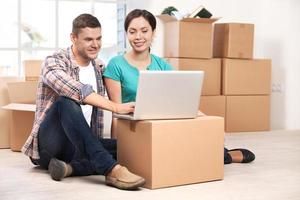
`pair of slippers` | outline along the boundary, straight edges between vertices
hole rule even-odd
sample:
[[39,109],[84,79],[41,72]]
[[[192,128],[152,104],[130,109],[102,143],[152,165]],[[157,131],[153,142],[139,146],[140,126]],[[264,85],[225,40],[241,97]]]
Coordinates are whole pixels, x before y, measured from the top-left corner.
[[255,158],[255,154],[250,151],[246,149],[242,149],[238,148],[240,149],[235,149],[227,150],[227,152],[224,158],[224,164],[228,164],[232,163],[232,158],[230,154],[229,153],[229,152],[236,151],[241,151],[241,152],[243,156],[243,161],[242,159],[241,163],[248,163],[252,162]]

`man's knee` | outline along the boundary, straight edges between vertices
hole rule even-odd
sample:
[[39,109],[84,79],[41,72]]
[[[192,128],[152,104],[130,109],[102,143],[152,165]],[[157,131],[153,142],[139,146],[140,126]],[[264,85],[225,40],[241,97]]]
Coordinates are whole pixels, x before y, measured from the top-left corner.
[[56,103],[58,106],[59,107],[66,110],[71,111],[80,111],[81,113],[81,108],[79,104],[73,100],[67,97],[61,96],[57,99]]

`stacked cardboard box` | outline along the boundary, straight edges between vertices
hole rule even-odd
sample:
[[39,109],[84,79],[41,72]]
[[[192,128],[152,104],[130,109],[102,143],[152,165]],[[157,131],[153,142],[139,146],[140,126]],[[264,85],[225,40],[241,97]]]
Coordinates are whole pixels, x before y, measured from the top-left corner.
[[206,18],[186,18],[179,20],[172,16],[164,14],[163,15],[156,16],[163,21],[165,26],[164,31],[165,36],[164,51],[165,57],[174,58],[212,58],[213,52],[213,48],[212,44],[213,40],[213,23],[219,19],[215,18],[208,19]]
[[25,81],[23,77],[21,80],[11,81],[7,82],[7,86],[6,89],[9,99],[10,100],[6,103],[10,102],[8,105],[2,106],[3,110],[10,116],[9,118],[10,122],[9,126],[10,126],[9,132],[4,133],[5,135],[9,135],[9,144],[4,147],[9,147],[14,151],[20,151],[23,145],[30,133],[32,128],[35,110],[35,104],[36,94],[38,82],[37,82],[40,72],[40,65],[43,61],[35,60],[31,60],[29,61],[24,61]]
[[[182,22],[168,20],[161,18],[166,22],[165,51],[165,56],[168,62],[178,70],[203,70],[205,75],[200,103],[200,110],[208,115],[213,115],[225,117],[225,131],[230,132],[253,131],[262,131],[269,130],[270,101],[271,61],[267,59],[253,59],[254,24],[248,24],[232,23],[214,24],[214,31],[209,28],[196,30],[202,34],[194,35],[196,29],[191,27],[181,25]],[[193,19],[184,19],[196,23],[204,23]],[[211,37],[213,38],[213,45],[207,44]],[[200,45],[200,43],[206,44],[206,46]],[[213,55],[209,54],[212,49]],[[206,53],[197,53],[207,51]]]
[[213,110],[217,112],[211,112],[206,109],[202,110],[206,114],[211,115],[211,114],[225,117],[225,113],[224,111],[225,105],[224,96],[221,96],[221,59],[217,58],[213,58],[213,23],[218,19],[214,18],[213,19],[195,18],[188,18],[178,21],[170,16],[162,15],[158,17],[165,23],[165,43],[164,48],[165,52],[164,55],[167,61],[177,70],[200,70],[205,72],[201,97],[200,106],[204,104],[212,104],[209,97],[213,97],[213,104],[215,105]]
[[[214,48],[213,46],[214,57],[222,58],[222,87],[221,85],[222,94],[225,98],[225,132],[231,132],[254,131],[265,131],[270,129],[270,108],[271,74],[271,60],[265,59],[253,59],[254,24],[229,23],[214,24]],[[202,107],[205,109],[211,110],[211,105],[206,105]]]
[[24,70],[25,76],[25,80],[28,81],[38,81],[38,79],[40,75],[40,71],[43,60],[24,60],[23,63]]
[[[205,73],[200,101],[200,108],[206,115],[215,115],[225,117],[225,97],[221,95],[221,64],[222,60],[219,58],[213,58],[213,24],[217,19],[204,19],[199,18],[193,19],[188,18],[180,21],[172,20],[167,20],[163,17],[158,17],[165,22],[165,43],[164,47],[166,60],[177,70],[201,70]],[[168,18],[173,18],[169,16]]]

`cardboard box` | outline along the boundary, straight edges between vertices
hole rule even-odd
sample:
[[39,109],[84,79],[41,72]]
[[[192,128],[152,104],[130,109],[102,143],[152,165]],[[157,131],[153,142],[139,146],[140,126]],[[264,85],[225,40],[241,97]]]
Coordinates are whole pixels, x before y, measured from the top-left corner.
[[255,59],[251,60],[231,59],[222,59],[222,94],[225,95],[266,95],[270,94],[271,90],[271,60],[267,59]]
[[11,82],[7,84],[9,97],[11,103],[16,103],[35,104],[36,99],[38,82],[37,82],[31,81],[33,82]]
[[167,58],[167,60],[175,69],[182,70],[190,70],[195,71],[200,70],[205,72],[202,90],[202,95],[220,95],[221,93],[221,59],[197,59],[177,58]]
[[201,58],[212,58],[213,36],[213,27],[212,23],[219,19],[213,18],[185,18],[179,21],[174,17],[169,15],[164,14],[162,15],[156,16],[164,22],[164,56],[166,57]]
[[43,61],[44,60],[24,60],[23,63],[25,76],[25,80],[28,81],[38,81],[40,74],[41,68]]
[[136,121],[122,120],[118,119],[117,127],[118,143],[118,162],[127,167],[133,172],[145,178],[146,182],[145,187],[151,189],[181,185],[211,181],[223,179],[224,145],[224,121],[222,117],[203,116],[194,119],[176,120],[154,120]]
[[218,116],[225,117],[226,98],[225,96],[220,96],[201,96],[200,101],[200,107],[199,109],[205,114],[211,116]]
[[253,54],[254,32],[254,24],[231,23],[223,23],[219,24],[214,24],[214,33],[213,52],[213,56],[215,57],[238,58],[249,59],[253,58]]
[[8,84],[8,90],[9,98],[11,103],[7,105],[2,107],[3,109],[10,110],[11,112],[10,135],[10,146],[11,150],[16,151],[20,151],[22,147],[29,135],[32,129],[35,111],[35,103],[37,87],[38,82],[13,82]]
[[6,105],[10,102],[9,99],[7,85],[8,82],[22,81],[25,79],[22,77],[0,77],[0,144],[0,148],[8,148],[10,147],[9,128],[10,120],[11,120],[9,111],[2,109],[1,108],[2,106]]
[[270,131],[270,95],[260,95],[258,96],[226,96],[226,107],[225,128],[226,132],[234,132],[255,131]]
[[4,109],[11,110],[11,114],[10,135],[10,147],[12,151],[21,151],[21,149],[30,134],[33,125],[35,110],[35,104],[27,104],[13,103],[6,106],[2,107]]

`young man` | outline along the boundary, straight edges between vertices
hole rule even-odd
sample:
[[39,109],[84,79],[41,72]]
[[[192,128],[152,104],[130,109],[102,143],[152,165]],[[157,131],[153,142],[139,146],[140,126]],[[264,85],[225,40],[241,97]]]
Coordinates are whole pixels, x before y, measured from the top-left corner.
[[97,57],[101,47],[101,26],[97,18],[89,14],[83,14],[74,19],[71,36],[72,46],[64,50],[60,50],[52,55],[46,58],[42,68],[42,73],[39,82],[37,95],[35,120],[31,134],[22,149],[25,154],[29,156],[33,163],[47,169],[54,180],[58,181],[68,176],[82,176],[95,174],[106,175],[106,184],[122,189],[134,189],[141,186],[146,182],[143,178],[131,173],[124,167],[116,163],[116,141],[112,139],[102,139],[103,123],[103,109],[118,113],[126,113],[133,112],[134,108],[134,103],[121,104],[115,103],[104,98],[104,88],[102,76],[103,70],[103,64]]

